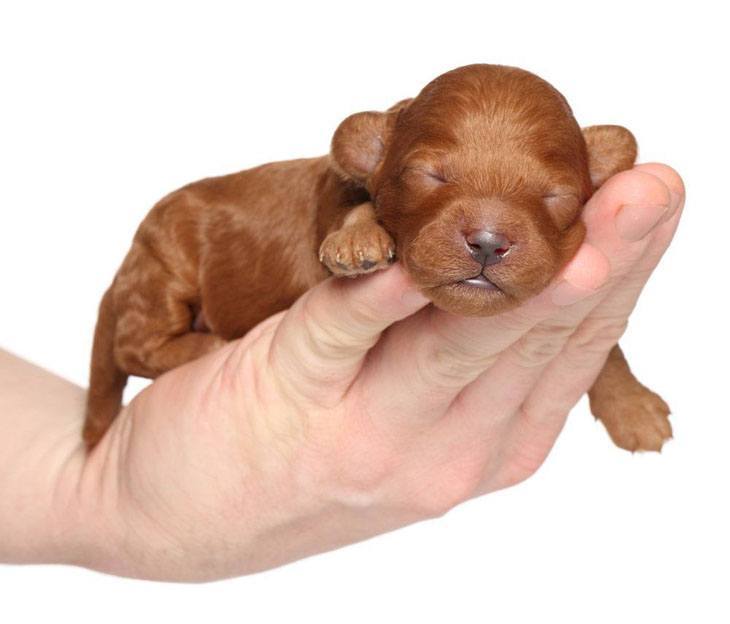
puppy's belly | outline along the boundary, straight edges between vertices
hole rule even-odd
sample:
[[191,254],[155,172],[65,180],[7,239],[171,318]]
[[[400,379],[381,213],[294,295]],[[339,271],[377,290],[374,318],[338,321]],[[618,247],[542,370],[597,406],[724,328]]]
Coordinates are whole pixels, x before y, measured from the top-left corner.
[[297,299],[310,288],[327,277],[327,273],[312,251],[314,258],[313,266],[309,268],[306,281],[297,275],[295,270],[290,270],[284,265],[265,272],[253,274],[245,271],[232,275],[227,271],[218,274],[212,273],[204,276],[201,290],[202,296],[202,304],[199,311],[193,310],[193,331],[208,331],[229,340],[239,338],[265,319],[292,306]]
[[291,290],[269,293],[262,295],[256,292],[237,291],[238,297],[220,292],[214,292],[208,297],[204,297],[201,311],[194,317],[193,330],[213,333],[227,340],[239,338],[265,319],[277,313],[290,307],[306,289],[302,289],[296,292]]

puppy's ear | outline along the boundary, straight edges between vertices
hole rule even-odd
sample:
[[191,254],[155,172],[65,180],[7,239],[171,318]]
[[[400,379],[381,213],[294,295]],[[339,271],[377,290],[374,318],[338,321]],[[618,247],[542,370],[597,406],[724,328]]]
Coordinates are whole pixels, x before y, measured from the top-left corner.
[[587,145],[589,170],[594,189],[600,187],[608,178],[621,171],[629,169],[633,166],[637,155],[637,143],[631,132],[624,127],[613,125],[600,125],[583,128],[583,134]]
[[387,113],[369,111],[353,114],[340,123],[333,137],[331,147],[331,158],[333,166],[342,176],[361,184],[365,184],[384,156],[389,126]]
[[331,159],[333,167],[344,177],[361,184],[366,185],[384,156],[398,114],[407,107],[411,100],[402,100],[394,105],[385,112],[368,111],[355,114],[348,117],[339,125],[333,137],[331,147]]

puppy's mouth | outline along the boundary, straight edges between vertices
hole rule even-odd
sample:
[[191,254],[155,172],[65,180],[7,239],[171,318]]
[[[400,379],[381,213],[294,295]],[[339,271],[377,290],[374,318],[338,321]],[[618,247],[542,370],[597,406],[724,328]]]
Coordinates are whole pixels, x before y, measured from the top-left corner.
[[501,291],[501,289],[493,282],[486,277],[482,272],[477,275],[457,282],[458,284],[462,284],[466,286],[484,290]]
[[[509,281],[501,275],[495,275],[496,271],[483,272],[450,276],[450,280],[422,287],[423,292],[428,296],[437,307],[448,312],[469,316],[484,316],[499,313],[519,302],[512,293]],[[477,270],[473,268],[469,272]]]

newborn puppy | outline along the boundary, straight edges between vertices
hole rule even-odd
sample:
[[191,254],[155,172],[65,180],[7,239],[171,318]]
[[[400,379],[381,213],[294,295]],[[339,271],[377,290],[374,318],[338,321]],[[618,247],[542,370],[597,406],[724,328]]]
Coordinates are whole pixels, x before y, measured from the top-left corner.
[[[501,66],[474,65],[450,71],[428,84],[415,99],[401,101],[386,112],[362,112],[346,118],[336,130],[329,156],[269,164],[231,175],[199,181],[162,198],[140,225],[128,254],[101,303],[93,349],[84,440],[89,448],[98,442],[118,412],[128,374],[153,378],[239,337],[267,317],[290,306],[302,293],[330,275],[354,276],[387,267],[397,256],[420,288],[439,308],[459,314],[488,315],[507,310],[541,291],[575,253],[585,236],[580,211],[595,189],[615,173],[632,167],[637,147],[631,132],[619,126],[598,126],[580,130],[564,97],[545,81],[523,70]],[[666,403],[634,378],[616,345],[589,394],[593,413],[602,421],[616,444],[630,450],[658,450],[671,434]]]

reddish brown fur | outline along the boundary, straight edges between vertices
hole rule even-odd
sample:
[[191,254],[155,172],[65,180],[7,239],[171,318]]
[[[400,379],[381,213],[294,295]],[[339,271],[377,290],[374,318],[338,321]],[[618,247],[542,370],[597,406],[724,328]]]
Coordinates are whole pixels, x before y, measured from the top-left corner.
[[[585,234],[579,213],[594,189],[615,173],[633,166],[637,144],[627,130],[613,125],[580,130],[563,96],[542,79],[520,69],[476,64],[446,73],[429,84],[415,99],[401,101],[386,112],[359,113],[346,119],[335,132],[330,156],[268,164],[231,175],[203,180],[176,191],[159,202],[140,225],[127,256],[103,300],[94,341],[85,440],[90,447],[100,439],[119,409],[127,374],[154,377],[242,335],[265,318],[290,306],[302,293],[329,275],[354,275],[384,268],[396,254],[419,285],[438,307],[461,314],[486,315],[508,309],[540,291],[576,251]],[[646,405],[647,390],[635,380],[616,346],[591,395],[592,406],[618,445],[633,449],[656,448],[670,435],[666,406]],[[465,248],[464,233],[485,228],[505,234],[514,246],[501,263],[486,267],[483,274],[499,289],[476,289],[460,283],[482,269]],[[613,417],[617,405],[625,416]],[[632,395],[633,403],[616,398]]]

